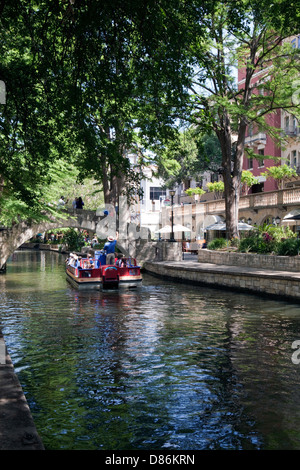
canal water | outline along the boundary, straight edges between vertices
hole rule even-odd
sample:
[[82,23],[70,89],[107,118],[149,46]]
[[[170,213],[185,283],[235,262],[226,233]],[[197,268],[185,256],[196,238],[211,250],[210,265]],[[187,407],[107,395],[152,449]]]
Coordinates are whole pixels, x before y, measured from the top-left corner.
[[300,305],[276,300],[218,290],[167,282],[145,275],[143,286],[137,290],[126,290],[118,292],[80,292],[68,284],[64,272],[64,254],[36,251],[17,251],[9,261],[6,274],[0,276],[0,323],[11,357],[31,410],[35,423],[46,449],[150,450],[273,449],[300,449],[300,369],[292,344],[300,338]]

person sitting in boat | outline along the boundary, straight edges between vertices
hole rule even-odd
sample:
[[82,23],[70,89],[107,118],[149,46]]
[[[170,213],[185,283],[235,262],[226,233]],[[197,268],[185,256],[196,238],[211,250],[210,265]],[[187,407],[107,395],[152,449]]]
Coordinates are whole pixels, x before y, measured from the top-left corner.
[[120,267],[122,266],[122,262],[123,254],[119,253],[117,254],[117,258],[115,262],[115,265]]
[[108,265],[112,265],[114,264],[115,256],[115,247],[117,242],[118,236],[118,232],[116,232],[116,237],[110,236],[107,237],[107,241],[104,246],[104,252],[106,255],[106,264]]
[[67,265],[73,266],[74,265],[75,257],[74,259],[75,255],[72,253],[71,252],[69,256],[66,260]]
[[70,257],[70,263],[69,261],[70,266],[76,267],[77,265],[77,259],[78,259],[77,255],[73,254]]
[[88,256],[89,269],[90,268],[94,268],[94,261],[91,255],[91,254],[86,255]]

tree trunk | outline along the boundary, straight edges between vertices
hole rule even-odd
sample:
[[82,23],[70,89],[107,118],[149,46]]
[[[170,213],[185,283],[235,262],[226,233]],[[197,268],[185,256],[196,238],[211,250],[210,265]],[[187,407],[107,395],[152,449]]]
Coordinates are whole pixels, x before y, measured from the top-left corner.
[[110,202],[110,197],[111,197],[109,185],[109,180],[108,171],[105,158],[101,160],[102,164],[102,180],[103,188],[104,200],[105,204],[109,204]]
[[221,121],[223,125],[222,128],[216,131],[220,144],[222,152],[222,162],[224,186],[225,207],[226,229],[227,239],[239,238],[238,224],[239,218],[239,203],[242,171],[244,147],[244,143],[247,124],[245,120],[241,120],[238,130],[237,146],[233,155],[232,136],[230,121],[230,117],[226,111],[224,111]]

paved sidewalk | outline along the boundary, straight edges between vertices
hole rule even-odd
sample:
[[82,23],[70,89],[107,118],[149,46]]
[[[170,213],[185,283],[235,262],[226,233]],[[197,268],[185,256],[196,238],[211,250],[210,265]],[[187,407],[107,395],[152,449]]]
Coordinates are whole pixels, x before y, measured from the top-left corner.
[[[271,278],[276,278],[300,280],[300,273],[296,272],[288,271],[283,271],[258,268],[245,267],[241,266],[226,265],[222,265],[210,263],[201,263],[197,261],[197,256],[194,260],[191,256],[191,258],[180,261],[169,261],[157,262],[156,264],[165,265],[163,266],[181,270],[189,270],[201,272],[205,271],[209,272],[226,273],[233,273],[247,275],[259,276],[263,276]],[[154,264],[152,261],[151,264]]]

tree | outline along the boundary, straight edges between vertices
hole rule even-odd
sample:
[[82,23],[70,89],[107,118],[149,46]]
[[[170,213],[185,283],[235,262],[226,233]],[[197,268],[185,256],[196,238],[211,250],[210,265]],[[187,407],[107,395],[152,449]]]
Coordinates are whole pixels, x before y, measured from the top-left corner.
[[187,188],[189,189],[185,190],[185,193],[189,196],[195,195],[200,196],[204,194],[205,194],[205,190],[201,189],[203,188],[196,187],[194,188]]
[[217,181],[213,183],[212,182],[208,183],[207,182],[207,187],[209,191],[209,192],[213,192],[215,195],[215,199],[220,199],[222,196],[224,192],[224,182],[222,181]]
[[182,14],[184,5],[172,0],[157,2],[152,0],[148,2],[95,0],[93,2],[52,0],[45,2],[41,0],[11,0],[0,4],[1,39],[0,50],[1,55],[0,78],[5,82],[7,90],[6,105],[0,107],[0,190],[2,199],[16,205],[14,213],[34,217],[40,217],[45,203],[44,189],[51,184],[52,164],[62,158],[77,166],[80,180],[91,177],[100,181],[106,202],[116,203],[118,197],[126,188],[132,193],[139,185],[139,175],[130,166],[127,154],[133,147],[138,148],[143,160],[145,146],[160,144],[175,132],[173,125],[176,116],[171,110],[182,106],[184,95],[183,84],[187,75],[182,46],[186,29],[181,22],[187,20]]
[[242,188],[242,192],[246,193],[253,185],[258,184],[258,178],[257,178],[253,175],[251,171],[247,170],[243,170],[245,171],[242,171],[241,182]]
[[277,189],[283,189],[283,188],[285,181],[290,180],[293,178],[298,176],[296,170],[292,168],[285,164],[285,165],[269,167],[262,175],[266,177],[268,179],[274,179],[277,183]]
[[9,2],[1,2],[0,17],[1,31],[0,52],[1,56],[0,77],[6,84],[7,97],[5,105],[0,105],[0,208],[0,219],[8,223],[17,218],[32,218],[37,220],[46,216],[45,210],[55,212],[55,207],[47,206],[47,198],[44,190],[51,185],[57,174],[53,169],[56,162],[63,157],[65,161],[72,161],[76,156],[77,149],[73,147],[75,133],[75,129],[71,124],[67,111],[67,100],[70,82],[70,45],[70,31],[72,27],[70,16],[70,7],[63,2],[17,1],[13,0]]
[[[251,123],[261,131],[265,130],[275,138],[279,137],[274,128],[268,124],[265,118],[267,114],[273,113],[281,109],[287,109],[299,116],[299,103],[291,101],[294,92],[293,85],[299,74],[298,53],[282,41],[300,26],[292,22],[294,18],[298,19],[299,6],[288,26],[284,16],[277,17],[278,9],[273,12],[272,7],[266,2],[238,1],[214,2],[213,11],[202,18],[202,36],[191,34],[194,39],[189,49],[191,62],[194,66],[194,72],[191,78],[190,93],[191,98],[189,111],[186,116],[187,120],[202,129],[214,131],[220,143],[222,154],[222,168],[224,184],[227,232],[229,238],[238,237],[238,213],[246,130]],[[245,75],[242,86],[237,89],[232,72],[237,66],[244,67]],[[259,83],[255,83],[254,76],[257,71],[263,69],[264,73]],[[191,30],[199,28],[197,19],[191,25]]]
[[168,142],[160,152],[160,155],[158,161],[158,175],[162,177],[165,181],[166,187],[173,188],[175,185],[192,178],[196,178],[200,179],[203,167],[202,163],[199,158],[198,149],[198,144],[193,129],[186,129],[188,130],[181,131],[173,140]]
[[181,20],[180,12],[174,6],[178,2],[150,1],[145,3],[117,1],[112,2],[95,0],[86,8],[78,7],[75,19],[76,56],[80,57],[77,70],[78,89],[81,99],[77,111],[81,142],[84,150],[81,156],[80,173],[83,177],[90,173],[102,183],[105,202],[117,204],[118,196],[125,193],[129,195],[139,188],[140,174],[132,169],[127,155],[132,151],[139,153],[140,165],[146,164],[145,148],[159,145],[175,133],[174,124],[176,117],[172,109],[179,109],[184,95],[183,85],[186,73],[185,62],[182,57],[180,42],[185,33],[186,28],[180,28]]

